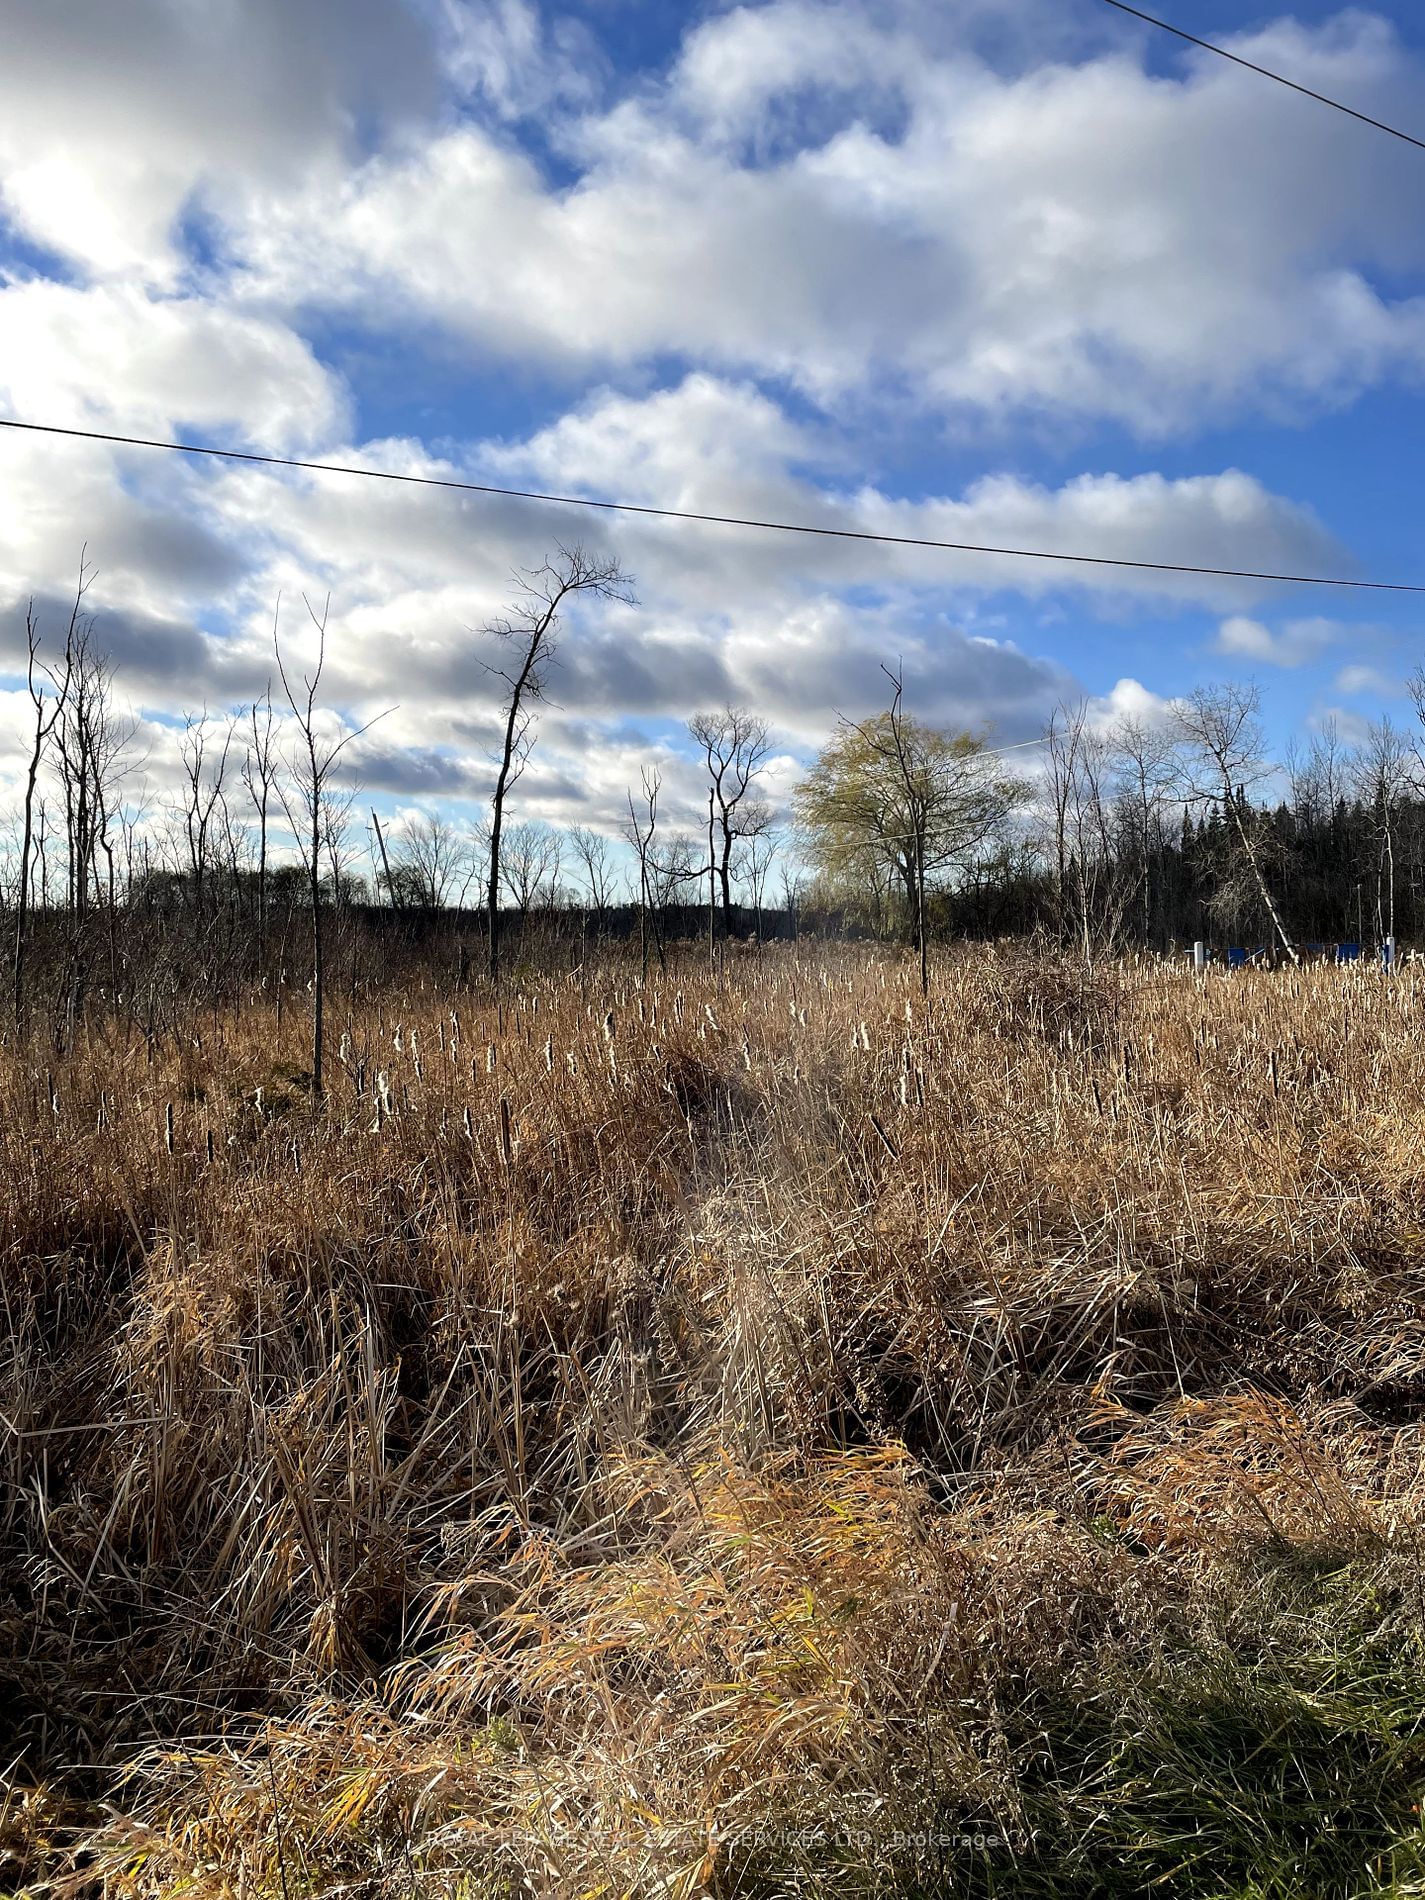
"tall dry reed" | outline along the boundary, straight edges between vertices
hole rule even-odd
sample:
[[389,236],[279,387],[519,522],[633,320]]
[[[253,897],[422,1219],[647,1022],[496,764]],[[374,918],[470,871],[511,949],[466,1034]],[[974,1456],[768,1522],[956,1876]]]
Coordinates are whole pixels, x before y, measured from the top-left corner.
[[834,1894],[1417,1891],[1421,1477],[1417,1410],[1425,1417],[1425,994],[1414,969],[1192,977],[1154,962],[1084,972],[1014,951],[947,956],[928,999],[894,958],[821,948],[681,967],[646,985],[618,966],[526,981],[496,1003],[415,978],[351,1000],[338,1022],[325,1106],[313,1113],[298,1014],[254,997],[147,1039],[95,1026],[63,1062],[32,1046],[0,1050],[4,1359],[0,1372],[0,1760],[11,1763],[0,1827],[12,1887],[114,1896]]

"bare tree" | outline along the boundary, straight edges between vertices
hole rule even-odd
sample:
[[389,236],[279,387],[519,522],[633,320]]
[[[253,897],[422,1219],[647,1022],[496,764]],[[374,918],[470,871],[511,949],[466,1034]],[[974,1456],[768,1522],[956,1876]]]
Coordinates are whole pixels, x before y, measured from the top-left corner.
[[1327,821],[1333,816],[1344,800],[1351,780],[1354,766],[1350,748],[1342,738],[1337,719],[1329,714],[1311,739],[1310,752],[1311,766],[1319,782]]
[[771,749],[766,721],[744,709],[728,707],[719,712],[698,714],[688,723],[689,734],[702,749],[711,783],[710,850],[720,894],[724,937],[731,932],[731,864],[737,840],[755,835],[755,828],[770,821],[766,805],[758,799],[750,798]]
[[75,620],[67,642],[65,664],[68,686],[53,733],[65,818],[69,910],[81,922],[93,901],[102,898],[106,882],[100,864],[100,853],[107,836],[107,821],[124,748],[133,735],[132,724],[118,719],[114,707],[112,666],[94,643],[92,620]]
[[314,1104],[322,1099],[324,1084],[323,1065],[325,978],[325,947],[321,895],[322,851],[331,845],[328,807],[333,769],[347,747],[369,729],[374,720],[334,738],[325,734],[318,719],[317,696],[324,664],[330,602],[327,598],[319,615],[303,597],[317,636],[316,661],[310,674],[300,674],[300,692],[294,688],[283,655],[276,616],[273,634],[276,664],[297,732],[296,756],[292,763],[292,791],[279,783],[279,791],[307,876],[311,913],[313,973],[312,1044],[312,1083]]
[[206,711],[200,716],[187,715],[179,742],[180,761],[186,783],[182,813],[186,835],[187,867],[194,910],[200,917],[203,912],[215,814],[219,812],[234,730],[233,722],[228,722],[220,747],[214,744]]
[[1052,865],[1056,924],[1061,935],[1066,934],[1069,917],[1069,815],[1072,796],[1072,776],[1075,746],[1072,724],[1064,719],[1063,707],[1056,707],[1045,730],[1045,749],[1050,822],[1052,833]]
[[332,789],[325,798],[322,826],[322,839],[328,866],[328,880],[333,906],[339,909],[353,899],[360,902],[365,892],[364,881],[349,867],[357,853],[347,851],[351,816],[355,801],[355,788]]
[[1163,824],[1172,789],[1180,775],[1172,735],[1165,727],[1130,713],[1120,716],[1110,731],[1110,744],[1115,758],[1121,795],[1131,815],[1141,904],[1141,926],[1144,943],[1154,940],[1154,921],[1161,904],[1161,878],[1155,886],[1153,871],[1155,858],[1160,864],[1164,845]]
[[1255,685],[1227,684],[1197,687],[1175,705],[1176,731],[1189,751],[1189,797],[1217,805],[1239,847],[1242,860],[1285,954],[1294,965],[1300,960],[1270,887],[1255,812],[1248,803],[1248,791],[1269,776],[1271,770],[1264,757],[1264,736],[1259,722],[1260,696]]
[[1077,935],[1086,964],[1092,964],[1096,946],[1110,948],[1119,937],[1132,892],[1131,861],[1116,848],[1107,787],[1113,747],[1108,734],[1094,727],[1086,700],[1058,706],[1045,731],[1045,751],[1054,840],[1055,887],[1060,930]]
[[1377,839],[1376,892],[1377,934],[1383,939],[1395,939],[1396,840],[1402,806],[1412,786],[1414,760],[1409,742],[1386,716],[1371,724],[1356,764],[1357,789]]
[[597,927],[602,930],[613,892],[613,872],[610,864],[608,840],[587,826],[575,826],[567,833],[568,843],[581,875],[589,907],[593,910]]
[[387,865],[388,886],[395,902],[408,901],[429,909],[446,909],[458,885],[470,851],[469,842],[440,814],[419,814],[406,822],[398,838],[394,865]]
[[676,906],[684,907],[697,901],[697,885],[710,875],[712,859],[700,858],[697,844],[691,835],[684,832],[675,832],[667,837],[658,853],[649,855],[650,887],[659,936],[663,937],[667,913]]
[[[268,825],[272,794],[276,784],[280,761],[276,743],[276,725],[269,683],[262,698],[254,701],[249,709],[250,734],[242,766],[242,777],[257,818],[258,836],[257,885],[258,907],[258,950],[260,963],[265,960],[268,914]],[[274,642],[276,638],[276,624],[274,620]]]
[[35,842],[35,860],[38,868],[40,881],[40,909],[47,909],[49,901],[48,860],[47,848],[48,838],[48,808],[42,796],[38,801],[36,809]]
[[804,881],[799,868],[791,857],[784,855],[782,860],[780,881],[783,909],[790,921],[793,943],[799,942],[801,912],[805,899]]
[[1425,773],[1425,665],[1413,670],[1407,681],[1407,687],[1421,732],[1414,738],[1413,749],[1422,772]]
[[[34,843],[35,791],[45,748],[62,712],[68,684],[68,662],[73,650],[73,639],[89,578],[81,556],[81,567],[65,643],[66,665],[58,676],[42,675],[38,663],[40,640],[32,600],[27,608],[25,625],[27,644],[27,689],[34,713],[33,735],[26,774],[16,896],[16,913],[12,971],[14,1017],[18,1026],[24,1016],[24,990],[29,908],[31,855]],[[52,689],[46,696],[45,679]]]
[[489,837],[488,828],[482,821],[466,821],[460,833],[463,875],[456,898],[456,907],[463,915],[471,889],[483,888],[488,862]]
[[488,973],[493,984],[500,975],[499,910],[504,813],[507,795],[522,773],[532,742],[530,705],[543,699],[549,664],[554,655],[560,609],[571,597],[584,594],[607,600],[632,601],[631,584],[613,556],[591,556],[579,547],[559,549],[557,557],[521,579],[518,599],[509,616],[492,624],[486,631],[511,652],[510,664],[490,668],[504,683],[502,746],[491,806],[487,894]]
[[775,830],[770,809],[764,809],[755,826],[746,836],[746,847],[743,856],[742,870],[752,897],[756,941],[760,945],[763,940],[763,916],[766,892],[773,865],[778,855],[780,842]]
[[552,905],[556,898],[563,859],[563,839],[553,828],[537,821],[527,821],[507,828],[501,875],[507,892],[516,908],[526,917],[539,907]]
[[[640,955],[642,975],[646,979],[648,973],[650,929],[650,913],[653,896],[652,873],[652,850],[657,824],[657,800],[662,781],[656,769],[641,767],[641,802],[636,806],[631,787],[627,793],[629,819],[624,833],[637,855],[639,870]],[[661,965],[663,959],[661,935],[656,942]]]
[[[243,824],[236,821],[225,783],[219,786],[216,819],[217,836],[221,844],[230,900],[234,910],[248,908],[243,878],[251,847],[250,835]],[[239,722],[236,716],[232,722],[232,734],[237,733]]]
[[64,809],[68,890],[67,1015],[71,1035],[82,1010],[94,944],[89,924],[93,908],[106,909],[110,984],[118,985],[117,912],[117,873],[111,824],[121,814],[123,787],[136,763],[130,751],[139,728],[136,718],[120,715],[115,704],[112,664],[95,643],[92,618],[75,617],[67,636],[64,666],[65,688],[51,736]]
[[372,806],[370,814],[374,841],[380,856],[381,871],[377,878],[378,890],[384,887],[388,900],[394,908],[402,908],[404,900],[404,887],[393,873],[385,838],[376,809]]
[[1304,834],[1312,872],[1324,882],[1333,880],[1335,865],[1330,840],[1339,833],[1339,821],[1344,817],[1348,792],[1359,783],[1359,763],[1349,745],[1343,740],[1335,716],[1328,716],[1312,736],[1304,755],[1294,739],[1288,745],[1285,760],[1292,808],[1299,833]]

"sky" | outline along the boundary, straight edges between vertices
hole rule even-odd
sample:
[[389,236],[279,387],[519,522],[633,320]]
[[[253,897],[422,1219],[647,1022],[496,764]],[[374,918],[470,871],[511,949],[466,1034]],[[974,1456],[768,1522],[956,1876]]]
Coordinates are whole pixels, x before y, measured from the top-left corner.
[[[1098,0],[793,0],[680,6],[659,0],[103,0],[0,0],[0,415],[716,513],[1123,557],[1424,582],[1415,481],[1425,449],[1425,154],[1131,20]],[[1089,569],[663,522],[0,432],[0,803],[21,772],[23,606],[57,639],[83,548],[94,571],[87,604],[134,707],[161,804],[183,713],[222,716],[265,690],[275,619],[299,663],[312,655],[307,600],[331,599],[323,694],[332,724],[376,722],[348,751],[368,802],[389,814],[476,810],[491,781],[498,695],[485,628],[561,541],[618,554],[637,597],[569,616],[535,753],[517,795],[521,814],[615,832],[644,763],[664,769],[670,815],[694,817],[699,792],[682,725],[699,709],[742,703],[771,723],[778,796],[836,724],[885,704],[884,662],[902,666],[912,711],[1007,746],[1031,738],[1060,699],[1150,714],[1199,681],[1255,679],[1277,746],[1334,718],[1348,738],[1384,712],[1405,721],[1424,598]],[[1425,18],[1405,0],[1354,8],[1161,0],[1178,25],[1425,137]]]

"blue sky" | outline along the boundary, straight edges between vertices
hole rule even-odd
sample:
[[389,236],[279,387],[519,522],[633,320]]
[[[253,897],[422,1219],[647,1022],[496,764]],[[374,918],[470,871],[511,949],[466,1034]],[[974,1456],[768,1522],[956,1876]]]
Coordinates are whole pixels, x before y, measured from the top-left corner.
[[[541,8],[531,0],[73,0],[0,0],[0,413],[723,512],[1162,560],[1424,580],[1413,479],[1425,444],[1425,155],[1137,24],[1096,0],[775,0],[738,7],[604,0]],[[917,709],[1012,744],[1035,732],[1057,699],[1087,695],[1105,721],[1215,677],[1255,677],[1278,745],[1334,716],[1348,734],[1384,711],[1404,720],[1425,600],[1139,578],[626,522],[11,437],[0,439],[0,636],[11,653],[29,594],[54,614],[84,543],[98,572],[90,601],[134,701],[152,720],[151,771],[161,804],[174,716],[240,705],[266,682],[274,598],[330,593],[332,716],[392,711],[356,749],[368,795],[388,812],[483,795],[495,714],[478,631],[508,597],[511,573],[574,534],[616,549],[638,582],[638,604],[575,621],[523,799],[532,814],[614,830],[644,760],[663,763],[673,809],[696,810],[695,778],[676,737],[688,714],[724,699],[756,705],[775,727],[781,789],[836,720],[879,703],[882,659],[900,658]],[[1425,134],[1425,20],[1400,0],[1354,9],[1162,0],[1169,17],[1378,116]],[[18,696],[0,691],[0,777],[15,773]]]

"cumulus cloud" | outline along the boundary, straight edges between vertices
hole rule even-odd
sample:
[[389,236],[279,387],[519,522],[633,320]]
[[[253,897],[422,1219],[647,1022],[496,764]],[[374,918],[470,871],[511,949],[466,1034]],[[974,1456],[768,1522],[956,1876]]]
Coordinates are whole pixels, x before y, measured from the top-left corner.
[[550,483],[564,478],[587,490],[671,508],[746,509],[759,493],[782,502],[788,493],[788,465],[814,452],[811,432],[791,422],[782,407],[755,386],[693,372],[678,385],[647,396],[627,396],[608,390],[595,392],[577,408],[525,441],[485,452],[490,467],[528,474]]
[[781,537],[732,529],[644,526],[636,517],[612,518],[620,543],[636,549],[640,576],[667,582],[684,601],[706,588],[707,599],[738,600],[790,575],[823,585],[900,584],[1035,596],[1066,589],[1106,596],[1226,605],[1262,597],[1257,583],[1062,560],[1027,561],[1015,555],[907,548],[837,538],[837,531],[1013,549],[1100,555],[1107,560],[1276,571],[1325,572],[1349,567],[1349,557],[1310,510],[1271,492],[1255,478],[1235,468],[1200,476],[1084,474],[1053,488],[1007,474],[983,476],[957,496],[894,497],[867,483],[856,489],[838,481],[838,452],[822,433],[793,423],[762,391],[700,372],[646,399],[601,392],[526,442],[477,451],[475,463],[506,478],[666,507],[800,523],[829,534]]
[[754,151],[763,149],[781,134],[803,145],[838,128],[853,101],[857,117],[872,117],[876,108],[893,111],[899,95],[913,84],[926,51],[905,9],[901,19],[878,24],[867,11],[854,7],[835,11],[816,0],[780,0],[767,7],[742,6],[691,27],[669,81],[670,104],[710,134],[726,141],[749,141]]
[[485,0],[477,6],[466,0],[441,0],[435,12],[446,72],[462,92],[488,102],[504,120],[514,120],[555,107],[588,107],[597,96],[608,67],[593,36],[583,24],[569,17],[544,18],[533,0]]
[[[1017,548],[1101,555],[1109,559],[1274,571],[1326,571],[1344,558],[1340,547],[1309,510],[1284,499],[1238,469],[1171,480],[1155,473],[1124,478],[1111,474],[1082,474],[1055,490],[1008,476],[983,477],[961,497],[892,503],[868,489],[858,499],[865,524],[884,531]],[[1196,575],[1094,567],[1053,560],[1028,562],[995,555],[961,556],[952,571],[980,586],[1006,586],[1031,594],[1065,586],[1178,599],[1220,600],[1258,591],[1257,584]]]
[[[173,665],[168,691],[216,699],[270,670],[272,601],[282,594],[291,639],[307,638],[301,595],[334,598],[327,685],[336,703],[364,713],[399,699],[403,713],[381,743],[453,748],[456,768],[493,740],[493,682],[480,629],[501,612],[519,575],[561,538],[617,550],[637,581],[638,602],[574,617],[550,691],[571,716],[681,720],[698,705],[744,699],[805,744],[840,712],[864,713],[883,697],[882,660],[899,658],[927,716],[1022,738],[1071,682],[1062,668],[1037,657],[1000,617],[979,621],[975,603],[1005,593],[1164,605],[1250,598],[1248,584],[700,525],[611,516],[230,465],[204,470],[141,461],[75,464],[65,445],[27,442],[9,473],[17,535],[0,570],[10,599],[73,562],[73,521],[91,515],[90,548],[113,585],[106,598],[141,622],[166,625],[219,591],[227,604],[218,624]],[[558,470],[573,490],[621,485],[624,494],[845,529],[1010,546],[1099,550],[1129,559],[1264,560],[1300,568],[1343,558],[1315,518],[1237,471],[1188,478],[1081,476],[1055,489],[1008,476],[983,478],[958,495],[910,501],[814,478],[815,437],[757,389],[700,374],[640,400],[605,391],[522,442],[476,443],[459,459],[438,458],[410,438],[340,448],[340,458],[410,473],[546,481]],[[57,476],[78,466],[91,486],[78,494]],[[1304,643],[1318,623],[1300,622],[1277,637]],[[1239,615],[1226,630],[1255,627]]]
[[[1146,433],[1188,428],[1237,409],[1330,404],[1425,363],[1425,303],[1396,289],[1402,271],[1421,262],[1425,183],[1404,166],[1383,179],[1374,141],[1218,60],[1187,59],[1166,79],[1100,39],[1070,45],[1041,5],[937,7],[914,0],[773,0],[692,23],[673,63],[604,103],[605,68],[588,30],[521,0],[286,0],[197,9],[166,0],[112,6],[0,0],[0,205],[19,231],[93,277],[261,302],[261,314],[337,309],[386,328],[434,320],[472,349],[584,372],[681,359],[788,382],[830,407],[892,391],[956,414],[1113,419]],[[1232,45],[1387,116],[1421,106],[1421,72],[1380,19],[1358,12],[1313,29],[1284,22]],[[991,59],[984,21],[994,13],[1037,30]],[[517,135],[530,116],[562,156],[552,170]]]
[[161,432],[178,423],[220,430],[277,451],[322,442],[340,429],[346,417],[346,399],[339,381],[318,363],[309,345],[285,324],[195,296],[157,296],[133,284],[84,288],[33,277],[0,286],[0,406],[22,418],[130,433]]
[[[1192,427],[1236,408],[1328,404],[1425,363],[1425,302],[1389,288],[1400,266],[1421,261],[1422,182],[1404,173],[1384,187],[1373,143],[1218,61],[1191,62],[1177,79],[1155,77],[1121,53],[1002,73],[956,45],[934,46],[882,10],[785,0],[701,24],[663,84],[582,119],[569,135],[580,165],[571,183],[551,184],[534,160],[488,127],[467,121],[378,154],[342,177],[316,171],[302,187],[231,212],[226,241],[250,288],[297,306],[333,302],[435,318],[474,347],[576,365],[632,365],[671,355],[786,379],[824,404],[889,385],[953,411],[1111,418],[1148,433]],[[1381,21],[1365,16],[1238,41],[1245,53],[1282,60],[1309,82],[1385,111],[1421,94],[1420,76]],[[745,139],[810,90],[820,106],[787,149],[764,161]],[[864,116],[869,87],[895,96],[883,125]]]
[[0,208],[28,238],[89,273],[131,273],[145,281],[172,285],[186,269],[179,228],[185,216],[249,183],[277,187],[322,166],[340,169],[360,156],[359,122],[392,132],[434,110],[441,88],[436,38],[418,10],[382,0],[244,0],[243,5],[192,6],[181,0],[69,0],[60,8],[41,0],[0,0]]
[[[21,603],[33,589],[55,615],[85,539],[99,570],[92,602],[131,691],[156,716],[241,702],[266,683],[275,597],[295,651],[311,638],[300,596],[333,594],[326,686],[335,719],[390,712],[351,754],[369,785],[406,800],[484,796],[498,699],[479,631],[558,538],[617,549],[638,581],[639,605],[571,615],[540,747],[521,794],[548,818],[614,813],[650,751],[666,761],[670,811],[697,811],[675,735],[695,707],[742,699],[777,725],[784,775],[835,719],[884,702],[883,660],[899,661],[918,712],[1015,743],[1084,683],[1043,650],[1052,617],[1211,611],[1221,652],[1274,665],[1305,665],[1336,637],[1327,621],[1268,619],[1268,590],[1241,582],[860,542],[853,532],[1230,567],[1338,572],[1349,558],[1314,513],[1217,457],[1199,474],[1114,473],[1101,437],[1088,473],[1035,481],[1013,447],[1071,424],[1181,433],[1251,410],[1298,413],[1418,370],[1425,355],[1425,304],[1402,289],[1421,262],[1425,182],[1347,126],[1206,58],[1150,72],[1130,36],[1077,26],[1046,0],[778,0],[698,15],[664,70],[614,78],[589,33],[528,0],[252,0],[241,8],[0,0],[0,215],[31,247],[0,281],[0,409],[83,426],[201,433],[358,463],[829,529],[811,538],[573,511],[6,436],[0,447],[0,656],[16,654]],[[364,428],[358,399],[320,357],[344,318],[413,350],[438,326],[456,364],[567,376],[551,421],[465,444]],[[1379,19],[1357,12],[1316,28],[1281,24],[1234,45],[1390,118],[1421,101],[1420,73]],[[984,475],[896,486],[877,459],[879,418],[916,426],[923,469],[950,434],[985,445]],[[1125,679],[1093,700],[1094,717],[1164,715],[1152,686]]]
[[1215,645],[1220,653],[1285,668],[1297,667],[1319,657],[1326,647],[1341,637],[1343,629],[1331,621],[1318,617],[1293,620],[1274,631],[1260,621],[1244,615],[1234,615],[1224,620],[1218,629]]
[[32,593],[62,592],[77,571],[86,545],[98,594],[110,609],[163,617],[220,598],[247,572],[252,554],[228,541],[222,525],[203,520],[192,508],[192,474],[163,460],[40,437],[6,434],[0,437],[0,498],[7,530],[0,540],[0,603],[13,602]]
[[1145,686],[1136,679],[1126,677],[1118,680],[1107,694],[1092,696],[1089,701],[1090,718],[1099,729],[1108,730],[1123,721],[1131,721],[1140,727],[1160,730],[1167,727],[1172,719],[1175,702]]

